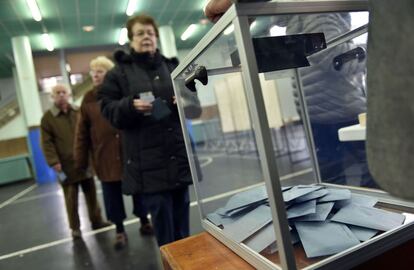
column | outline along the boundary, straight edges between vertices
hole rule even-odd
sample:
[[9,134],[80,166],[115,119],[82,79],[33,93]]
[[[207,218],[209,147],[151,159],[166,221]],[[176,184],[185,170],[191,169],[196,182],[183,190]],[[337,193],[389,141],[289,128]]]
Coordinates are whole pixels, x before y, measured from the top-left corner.
[[43,183],[55,181],[54,172],[48,167],[40,147],[40,121],[43,114],[40,101],[33,61],[31,48],[28,36],[12,37],[12,46],[16,69],[14,73],[14,77],[16,84],[16,89],[20,110],[25,120],[28,130],[28,142],[35,178],[38,183]]
[[161,46],[161,50],[162,54],[168,58],[175,57],[177,57],[177,52],[174,33],[171,26],[168,25],[159,27],[159,37]]
[[66,68],[66,63],[67,65],[66,59],[65,52],[62,48],[59,53],[59,65],[61,74],[63,81],[63,83],[70,87],[70,79],[68,75],[68,72]]

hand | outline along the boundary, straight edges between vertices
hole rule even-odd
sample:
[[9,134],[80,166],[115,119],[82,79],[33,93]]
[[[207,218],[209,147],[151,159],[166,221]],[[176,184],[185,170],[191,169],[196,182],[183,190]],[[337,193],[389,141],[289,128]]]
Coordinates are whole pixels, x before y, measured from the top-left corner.
[[133,105],[134,107],[137,111],[146,113],[147,112],[151,112],[152,108],[152,104],[146,101],[139,99],[134,99],[133,101]]
[[56,163],[58,164],[53,165],[53,169],[57,172],[61,172],[62,170],[61,164],[60,163]]
[[225,13],[232,4],[233,3],[229,0],[210,0],[204,9],[205,16],[211,21],[215,23],[219,20],[221,16]]
[[173,96],[173,104],[177,104],[176,97],[177,96]]

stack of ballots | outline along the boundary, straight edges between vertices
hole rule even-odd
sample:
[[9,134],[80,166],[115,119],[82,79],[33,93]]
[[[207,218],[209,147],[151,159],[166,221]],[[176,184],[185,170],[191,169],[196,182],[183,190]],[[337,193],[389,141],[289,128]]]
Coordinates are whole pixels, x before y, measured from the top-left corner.
[[[284,201],[286,205],[286,211],[290,226],[292,243],[301,242],[308,258],[331,255],[345,250],[371,238],[379,233],[390,230],[403,224],[405,216],[401,214],[380,209],[374,207],[378,200],[370,196],[352,193],[347,189],[331,188],[315,185],[299,185],[282,188]],[[246,245],[256,252],[273,253],[278,249],[274,232],[273,223],[266,190],[264,184],[234,195],[230,198],[224,207],[218,209],[214,212],[207,215],[208,220],[222,229],[223,234],[235,241]]]

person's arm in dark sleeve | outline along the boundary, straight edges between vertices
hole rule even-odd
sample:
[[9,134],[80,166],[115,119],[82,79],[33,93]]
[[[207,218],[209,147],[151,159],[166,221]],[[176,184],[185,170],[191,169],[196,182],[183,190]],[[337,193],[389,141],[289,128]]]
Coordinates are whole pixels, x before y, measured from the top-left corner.
[[[322,32],[325,34],[325,38],[327,42],[350,31],[351,29],[351,20],[350,15],[334,13],[335,14],[327,14],[309,15],[304,24],[305,26],[303,30],[304,33]],[[313,56],[309,57],[310,62],[314,64],[322,64],[327,67],[333,68],[333,59],[339,55],[347,52],[359,46],[365,49],[366,45],[357,45],[350,41],[344,42]],[[363,61],[353,60],[344,64],[341,70],[344,74],[354,74],[362,72],[365,70],[365,58]]]
[[41,121],[41,127],[40,125],[41,135],[41,144],[44,155],[47,162],[50,167],[52,167],[55,165],[60,163],[55,144],[54,136],[50,126],[46,118],[44,116]]
[[133,105],[133,101],[134,97],[132,95],[128,96],[123,96],[121,85],[121,83],[115,73],[115,69],[113,69],[106,74],[106,75],[103,83],[98,91],[98,99],[100,102],[102,115],[111,123],[111,125],[120,130],[125,129],[130,129],[136,127],[138,122],[140,121],[143,115],[135,109]]

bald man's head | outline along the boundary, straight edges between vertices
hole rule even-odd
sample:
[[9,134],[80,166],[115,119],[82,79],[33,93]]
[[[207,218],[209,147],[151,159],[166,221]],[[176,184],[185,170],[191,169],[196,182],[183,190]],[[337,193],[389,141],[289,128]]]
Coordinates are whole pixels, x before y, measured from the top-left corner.
[[52,98],[55,104],[55,105],[59,107],[63,105],[67,105],[69,103],[70,95],[71,97],[71,92],[67,86],[62,84],[58,84],[52,88]]

